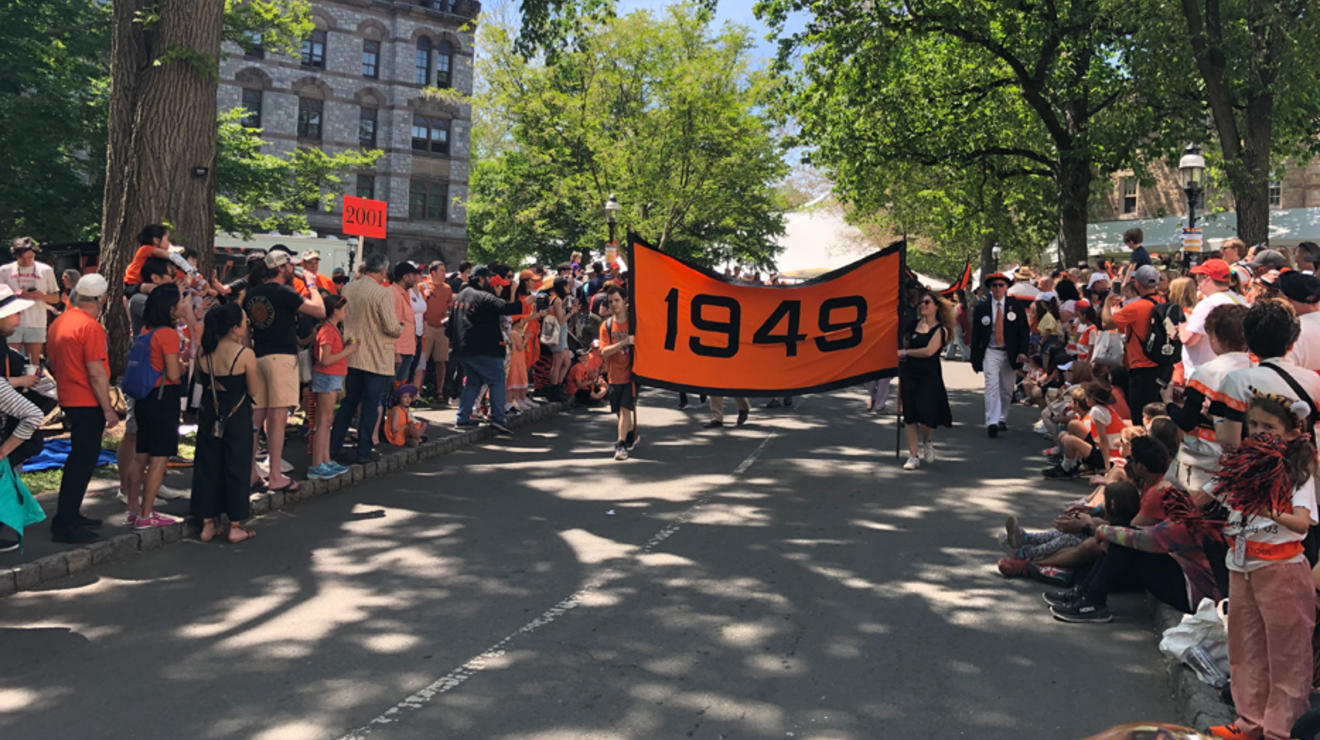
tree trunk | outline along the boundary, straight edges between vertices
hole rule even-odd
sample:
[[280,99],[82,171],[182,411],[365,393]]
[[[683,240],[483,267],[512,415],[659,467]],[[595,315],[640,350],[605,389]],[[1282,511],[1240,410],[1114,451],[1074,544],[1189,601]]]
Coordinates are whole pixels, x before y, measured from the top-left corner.
[[1271,134],[1271,119],[1272,99],[1248,101],[1244,131],[1245,137],[1241,161],[1230,170],[1235,174],[1230,179],[1235,201],[1235,209],[1237,220],[1237,234],[1248,246],[1265,242],[1269,233],[1269,197]]
[[1069,164],[1071,157],[1063,156],[1062,160],[1064,164],[1056,178],[1059,200],[1059,229],[1058,236],[1063,262],[1067,265],[1075,265],[1088,259],[1087,229],[1088,216],[1087,211],[1092,173],[1088,163]]
[[[980,268],[983,282],[985,277],[997,271],[998,267],[995,263],[993,249],[996,242],[995,238],[990,235],[986,235],[983,239],[980,249]],[[977,286],[971,286],[969,292]]]
[[[215,161],[216,157],[217,79],[224,6],[223,0],[117,0],[114,4],[106,187],[103,207],[100,270],[111,286],[105,321],[111,337],[128,336],[127,315],[122,309],[122,276],[138,246],[137,233],[150,222],[170,225],[173,241],[198,250],[204,274],[208,274],[214,243]],[[113,341],[109,348],[113,374],[118,375],[127,359],[128,341]],[[193,168],[205,168],[204,175],[193,175]],[[153,20],[139,20],[143,12]]]

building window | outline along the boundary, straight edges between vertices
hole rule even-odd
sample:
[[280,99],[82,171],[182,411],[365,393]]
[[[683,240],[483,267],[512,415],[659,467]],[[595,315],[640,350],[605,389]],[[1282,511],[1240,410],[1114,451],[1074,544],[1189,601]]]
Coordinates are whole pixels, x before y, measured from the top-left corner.
[[297,130],[298,138],[309,139],[318,141],[322,139],[322,127],[323,101],[318,99],[299,98],[299,104]]
[[244,56],[253,59],[264,59],[264,49],[262,41],[262,34],[249,31],[243,34],[243,39],[240,43],[243,49]]
[[242,125],[251,128],[261,128],[262,90],[258,89],[244,88],[242,92],[242,105],[245,110],[245,114],[241,120]]
[[412,148],[415,151],[448,155],[449,151],[449,122],[445,120],[427,118],[422,116],[414,116],[412,131]]
[[1121,187],[1122,201],[1122,214],[1132,214],[1136,212],[1137,208],[1137,192],[1138,184],[1135,177],[1126,177],[1122,179]]
[[410,185],[409,214],[413,220],[442,221],[447,220],[447,184],[443,183],[412,181]]
[[310,37],[303,42],[302,47],[301,63],[305,66],[321,68],[325,68],[325,55],[327,39],[327,32],[317,28],[311,33]]
[[1270,208],[1281,208],[1282,190],[1282,181],[1273,179],[1269,183],[1268,200]]
[[446,41],[441,41],[436,48],[436,73],[435,86],[442,88],[452,87],[453,50],[451,44]]
[[375,148],[377,144],[378,109],[363,107],[360,112],[359,143],[364,148]]
[[375,79],[379,77],[380,42],[372,40],[364,40],[363,44],[362,59],[362,76]]
[[374,188],[374,176],[360,174],[356,176],[356,196],[360,198],[375,199]]
[[431,55],[432,47],[429,38],[423,37],[417,40],[415,68],[415,84],[426,86],[430,84]]

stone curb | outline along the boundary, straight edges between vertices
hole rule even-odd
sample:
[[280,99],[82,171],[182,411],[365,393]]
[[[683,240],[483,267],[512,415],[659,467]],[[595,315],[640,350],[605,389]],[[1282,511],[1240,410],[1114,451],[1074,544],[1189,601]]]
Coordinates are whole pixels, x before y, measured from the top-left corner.
[[[185,522],[179,522],[166,527],[124,533],[80,547],[56,553],[22,564],[0,568],[0,599],[20,591],[33,590],[46,583],[89,570],[103,563],[125,558],[135,553],[156,550],[185,539]],[[251,500],[253,517],[258,517],[316,497],[351,487],[355,484],[402,470],[416,463],[453,452],[495,437],[495,431],[487,425],[429,441],[417,447],[382,453],[380,461],[350,466],[350,472],[331,480],[305,480],[295,491],[253,494]],[[572,401],[543,403],[509,419],[510,428],[520,428],[571,408]]]
[[[1174,705],[1179,715],[1179,721],[1188,726],[1201,731],[1213,725],[1230,724],[1236,720],[1236,712],[1221,699],[1219,690],[1201,681],[1191,669],[1180,661],[1160,653],[1173,695]],[[1154,625],[1157,636],[1161,636],[1165,630],[1181,622],[1183,613],[1148,596],[1151,605]]]

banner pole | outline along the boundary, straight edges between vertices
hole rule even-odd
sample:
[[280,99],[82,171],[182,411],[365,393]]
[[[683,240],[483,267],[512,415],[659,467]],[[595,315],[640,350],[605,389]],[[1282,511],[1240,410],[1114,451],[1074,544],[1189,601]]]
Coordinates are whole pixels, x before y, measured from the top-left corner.
[[[904,231],[900,251],[899,290],[897,306],[899,315],[898,338],[897,345],[901,349],[906,347],[905,319],[908,287],[907,282],[908,269],[906,260],[907,252],[907,239]],[[897,385],[898,394],[896,402],[895,429],[895,459],[901,459],[901,445],[904,427],[902,403],[902,378],[900,361]]]

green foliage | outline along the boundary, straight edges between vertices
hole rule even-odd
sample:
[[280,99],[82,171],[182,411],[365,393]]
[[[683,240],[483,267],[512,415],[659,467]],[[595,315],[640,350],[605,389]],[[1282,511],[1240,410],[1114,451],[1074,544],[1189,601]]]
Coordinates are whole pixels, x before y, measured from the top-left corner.
[[105,57],[109,47],[109,6],[96,0],[11,0],[0,4],[0,156],[0,221],[7,236],[29,234],[41,241],[58,243],[92,238],[99,222],[105,159],[108,82]]
[[[946,211],[927,214],[938,223],[969,228],[958,238],[974,242],[980,234],[1022,223],[1059,222],[1068,249],[1084,251],[1085,214],[1091,178],[1130,168],[1143,171],[1145,151],[1156,157],[1175,149],[1195,111],[1180,112],[1164,90],[1134,78],[1131,60],[1146,53],[1132,29],[1140,25],[1140,0],[1061,0],[1039,3],[932,0],[761,0],[756,10],[780,30],[790,12],[809,10],[815,17],[803,31],[780,43],[784,69],[800,53],[801,72],[781,102],[781,111],[802,126],[797,143],[812,148],[807,159],[826,170],[839,186],[842,198],[864,214],[877,213],[901,201]],[[987,202],[977,199],[982,179],[1005,196],[999,214],[986,212]],[[891,182],[894,176],[922,178],[915,187]],[[1036,179],[1054,188],[1054,198],[1042,198]]]
[[249,44],[253,38],[259,36],[264,49],[268,52],[296,55],[300,52],[302,42],[310,34],[314,27],[310,14],[310,4],[305,0],[225,0],[223,38],[241,45]]
[[332,155],[319,149],[297,148],[286,158],[260,152],[263,143],[257,129],[246,128],[240,123],[245,111],[240,108],[221,113],[218,132],[216,222],[217,230],[249,237],[254,233],[270,231],[295,232],[308,230],[306,211],[310,209],[331,210],[337,197],[342,193],[350,173],[371,169],[383,152],[350,150]]
[[764,113],[776,81],[766,73],[751,69],[749,33],[740,27],[712,28],[707,10],[682,3],[653,15],[643,12],[607,19],[584,30],[578,49],[563,50],[548,62],[524,59],[510,30],[496,23],[483,23],[479,43],[485,52],[478,73],[473,139],[474,159],[468,217],[472,253],[477,257],[515,262],[532,255],[554,262],[575,249],[600,251],[607,232],[603,203],[614,192],[623,208],[618,229],[632,228],[671,253],[708,264],[734,259],[766,266],[773,260],[786,202],[775,186],[788,171]]

